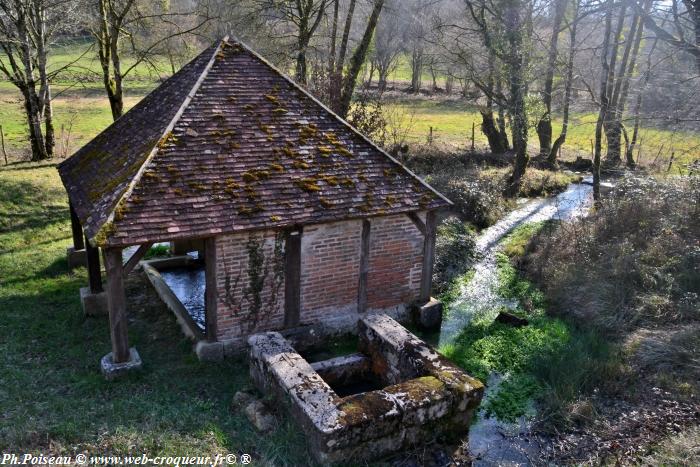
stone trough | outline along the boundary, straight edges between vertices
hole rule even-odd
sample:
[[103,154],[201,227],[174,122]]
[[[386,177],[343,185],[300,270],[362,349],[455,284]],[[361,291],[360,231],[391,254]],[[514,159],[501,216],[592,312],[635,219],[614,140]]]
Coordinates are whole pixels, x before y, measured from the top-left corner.
[[359,353],[310,364],[304,359],[280,333],[272,332],[253,335],[249,338],[251,362],[250,369],[252,378],[259,390],[285,403],[293,420],[299,423],[305,434],[312,454],[323,464],[374,459],[439,437],[460,438],[467,434],[473,413],[483,396],[483,385],[443,358],[429,346],[387,315],[376,313],[363,316],[358,322]]

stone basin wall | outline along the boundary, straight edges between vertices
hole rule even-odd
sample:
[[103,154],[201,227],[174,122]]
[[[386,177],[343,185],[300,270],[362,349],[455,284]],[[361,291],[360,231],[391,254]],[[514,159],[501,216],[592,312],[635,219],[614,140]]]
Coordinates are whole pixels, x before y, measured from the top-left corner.
[[[385,314],[373,313],[359,319],[360,350],[362,354],[311,364],[302,358],[282,335],[274,332],[259,334],[250,337],[251,375],[257,387],[265,394],[271,394],[287,405],[294,420],[298,422],[305,433],[312,454],[323,464],[374,459],[441,436],[462,437],[467,434],[472,416],[483,395],[483,385],[443,358],[429,346]],[[369,364],[369,371],[387,385],[382,389],[340,398],[314,368],[325,374],[339,374],[359,368],[366,370]],[[333,365],[339,370],[334,373]]]

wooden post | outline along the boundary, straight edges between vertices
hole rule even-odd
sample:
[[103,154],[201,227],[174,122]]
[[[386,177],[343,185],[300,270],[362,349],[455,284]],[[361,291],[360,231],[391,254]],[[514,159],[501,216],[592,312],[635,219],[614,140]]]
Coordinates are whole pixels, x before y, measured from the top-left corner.
[[98,248],[91,245],[87,237],[85,237],[84,246],[85,244],[87,263],[88,274],[90,293],[97,294],[103,292],[103,289],[101,276],[99,252]]
[[367,280],[369,268],[370,246],[370,234],[371,226],[370,221],[365,219],[362,223],[361,245],[360,256],[360,266],[358,292],[358,313],[364,313],[367,308]]
[[73,207],[72,203],[69,202],[69,206],[71,221],[71,225],[74,251],[84,250],[85,246],[82,229],[79,219]]
[[473,120],[472,124],[471,139],[471,151],[474,152],[475,152],[475,123]]
[[434,260],[434,254],[436,235],[437,216],[434,211],[429,211],[426,215],[424,243],[423,248],[423,263],[421,279],[420,298],[421,303],[426,303],[430,300],[431,296],[432,280]]
[[217,340],[218,322],[217,297],[217,262],[216,237],[205,239],[204,250],[205,274],[205,331],[207,340],[213,342]]
[[128,337],[126,307],[126,299],[123,280],[122,249],[118,248],[109,248],[104,250],[104,258],[107,277],[107,294],[109,314],[110,331],[112,346],[113,363],[122,363],[128,361],[130,357],[130,353],[128,343]]
[[4,135],[2,125],[0,125],[0,146],[4,155],[5,165],[8,165],[8,159],[5,147]]
[[301,246],[302,230],[288,232],[285,241],[285,314],[284,323],[286,328],[299,326],[300,317],[301,297],[300,293],[301,281]]

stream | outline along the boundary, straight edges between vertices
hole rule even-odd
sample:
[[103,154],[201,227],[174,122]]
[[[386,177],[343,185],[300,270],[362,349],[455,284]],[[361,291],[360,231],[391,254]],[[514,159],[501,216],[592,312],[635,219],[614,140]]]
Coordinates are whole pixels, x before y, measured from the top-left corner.
[[[480,259],[475,265],[473,278],[462,287],[458,298],[450,306],[441,326],[439,345],[449,344],[476,318],[494,319],[501,308],[515,309],[518,301],[500,296],[498,292],[498,274],[496,264],[496,255],[500,250],[504,238],[517,227],[524,224],[552,220],[566,220],[586,215],[592,203],[592,193],[591,178],[585,178],[583,183],[570,185],[565,191],[555,197],[530,200],[518,200],[519,207],[492,226],[484,230],[475,242]],[[530,430],[531,417],[523,416],[515,423],[501,422],[494,418],[487,418],[482,410],[478,413],[476,422],[471,427],[469,437],[470,451],[476,466],[529,465],[539,452],[539,447],[530,442],[525,436]],[[503,376],[493,372],[486,383],[485,400],[497,391]]]

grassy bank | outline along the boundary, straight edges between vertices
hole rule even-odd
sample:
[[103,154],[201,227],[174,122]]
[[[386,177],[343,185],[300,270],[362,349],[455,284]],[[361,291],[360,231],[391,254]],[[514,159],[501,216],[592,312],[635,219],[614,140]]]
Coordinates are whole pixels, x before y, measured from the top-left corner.
[[83,318],[77,290],[87,282],[84,269],[68,272],[64,250],[70,243],[67,201],[54,167],[22,164],[0,169],[0,335],[0,366],[3,370],[0,398],[0,452],[74,453],[86,451],[100,454],[134,452],[158,455],[249,453],[256,459],[277,465],[303,465],[308,462],[304,441],[297,429],[280,417],[280,427],[262,438],[240,412],[231,411],[230,404],[234,392],[250,386],[246,364],[237,361],[211,364],[199,363],[171,314],[161,306],[148,287],[137,277],[130,280],[128,287],[130,344],[137,347],[145,363],[145,371],[115,383],[106,382],[99,373],[99,359],[110,350],[107,318]]

